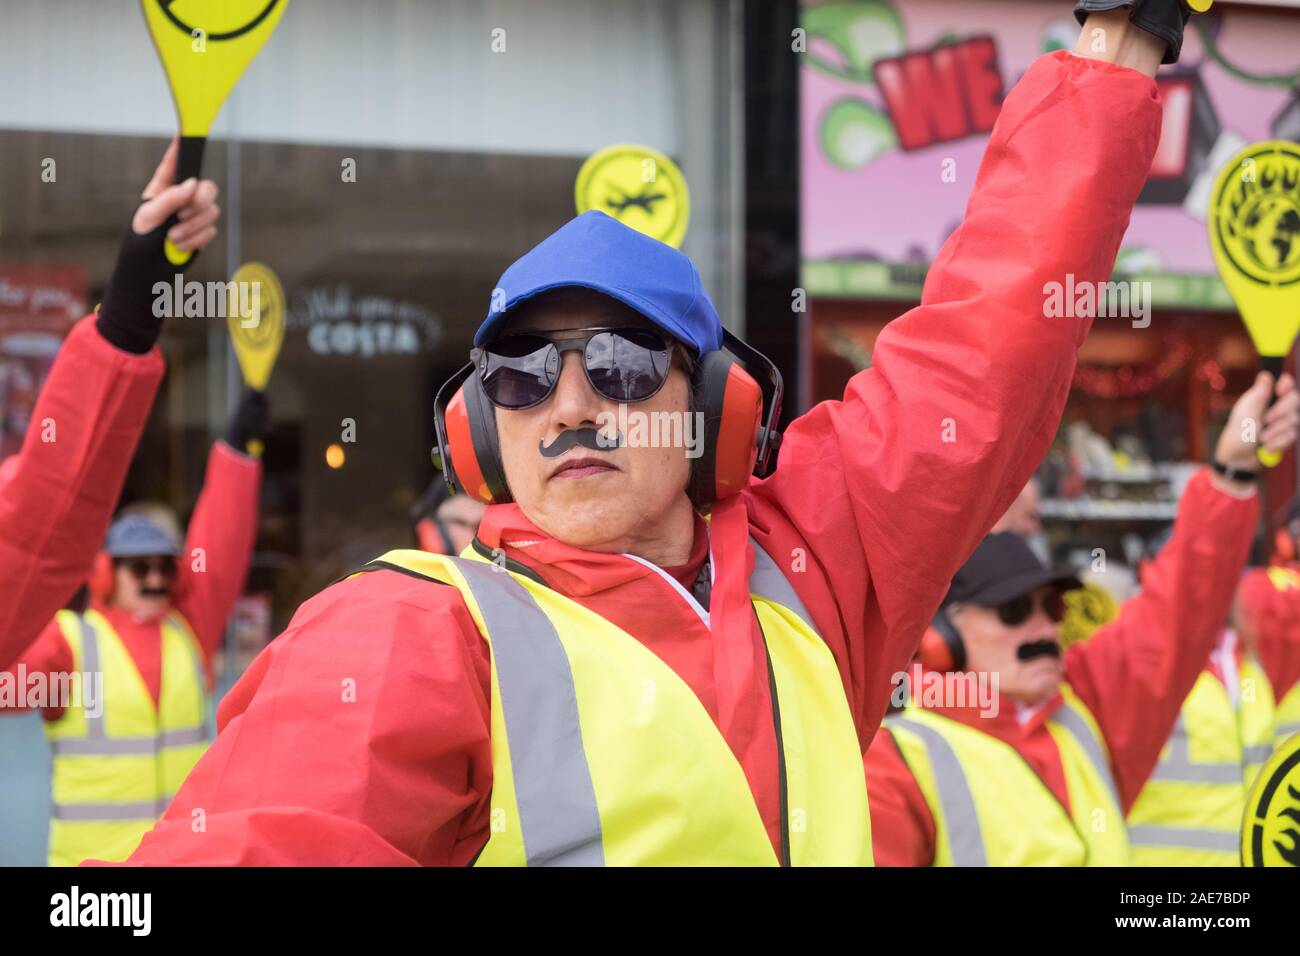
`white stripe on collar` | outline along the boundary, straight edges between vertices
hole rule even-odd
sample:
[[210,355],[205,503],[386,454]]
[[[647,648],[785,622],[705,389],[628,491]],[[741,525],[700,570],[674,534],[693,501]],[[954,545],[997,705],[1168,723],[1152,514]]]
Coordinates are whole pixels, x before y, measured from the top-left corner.
[[703,608],[693,595],[689,592],[671,575],[655,564],[635,555],[628,553],[622,555],[652,570],[659,575],[672,586],[675,591],[687,602],[689,607],[699,616],[706,628],[710,628],[710,612]]

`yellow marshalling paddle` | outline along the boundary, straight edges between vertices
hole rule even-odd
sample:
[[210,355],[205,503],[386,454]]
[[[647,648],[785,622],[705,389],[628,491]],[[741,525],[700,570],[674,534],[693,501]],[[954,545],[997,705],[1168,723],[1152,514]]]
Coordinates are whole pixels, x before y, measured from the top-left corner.
[[[274,272],[262,263],[252,262],[243,265],[232,275],[232,286],[238,301],[246,306],[242,309],[227,305],[228,329],[245,384],[256,391],[265,391],[283,341],[285,326],[285,301],[281,285]],[[263,450],[261,441],[252,440],[246,450],[254,456],[260,456]]]
[[[1300,331],[1300,144],[1275,140],[1255,143],[1239,151],[1221,170],[1212,192],[1208,225],[1211,245],[1219,273],[1238,306],[1247,329],[1261,357],[1261,366],[1277,379]],[[1265,466],[1274,467],[1282,458],[1260,447],[1256,455]]]
[[[271,36],[289,0],[140,0],[144,16],[168,79],[178,115],[181,137],[175,177],[176,184],[200,175],[204,145],[213,120],[246,67]],[[194,252],[180,251],[167,240],[164,247],[169,263],[183,267],[194,257]],[[175,222],[174,218],[165,225],[169,230]]]

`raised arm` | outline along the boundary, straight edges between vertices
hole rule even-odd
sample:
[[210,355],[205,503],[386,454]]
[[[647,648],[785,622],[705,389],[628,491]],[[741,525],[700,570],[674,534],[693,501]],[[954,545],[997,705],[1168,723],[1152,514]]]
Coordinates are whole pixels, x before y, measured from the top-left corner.
[[227,441],[219,441],[211,448],[203,487],[188,528],[185,549],[179,560],[180,576],[178,580],[179,607],[193,628],[200,644],[210,658],[220,644],[229,615],[246,582],[256,540],[261,474],[261,461],[238,451]]
[[790,426],[774,474],[751,488],[755,524],[772,530],[761,542],[774,555],[801,548],[830,585],[820,596],[812,575],[791,577],[823,631],[842,629],[848,646],[835,649],[855,703],[874,721],[885,711],[889,674],[904,668],[955,571],[1027,481],[1049,446],[1067,398],[1079,346],[1091,324],[1089,317],[1048,314],[1048,284],[1108,281],[1132,207],[1147,175],[1161,127],[1150,36],[1133,29],[1122,16],[1107,14],[1109,61],[1063,51],[1039,58],[1006,98],[975,181],[963,223],[946,242],[929,273],[920,305],[887,326],[877,340],[870,368],[853,376],[842,401],[822,403]]
[[95,554],[102,542],[163,373],[163,361],[155,345],[163,320],[152,307],[153,281],[167,279],[174,270],[162,256],[163,223],[175,212],[183,219],[171,235],[183,249],[201,249],[215,235],[216,187],[211,182],[171,185],[177,148],[174,141],[152,178],[126,232],[99,314],[81,320],[65,341],[39,397],[20,453],[0,465],[0,665],[8,666],[21,654],[89,575]]
[[[1228,620],[1231,605],[1250,547],[1259,514],[1258,497],[1252,484],[1226,480],[1204,468],[1190,480],[1180,502],[1174,532],[1144,576],[1141,594],[1122,604],[1118,618],[1098,630],[1089,640],[1071,646],[1065,658],[1066,680],[1095,715],[1108,745],[1122,801],[1127,810],[1154,768],[1180,710]],[[1272,385],[1272,377],[1262,372],[1253,387],[1236,402],[1215,452],[1222,464],[1245,470],[1256,468],[1254,444],[1240,440],[1248,421],[1259,421]],[[1285,375],[1278,386],[1279,401],[1266,413],[1261,443],[1280,453],[1294,444],[1300,405],[1293,380]]]

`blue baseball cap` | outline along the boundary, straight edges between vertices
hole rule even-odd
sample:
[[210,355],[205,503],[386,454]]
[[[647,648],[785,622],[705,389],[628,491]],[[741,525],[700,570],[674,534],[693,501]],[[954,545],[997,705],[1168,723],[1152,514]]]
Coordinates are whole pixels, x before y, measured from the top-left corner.
[[693,348],[697,355],[718,350],[722,345],[722,326],[716,310],[703,287],[698,271],[686,254],[625,225],[604,213],[593,209],[574,218],[507,268],[496,285],[505,295],[503,303],[494,289],[493,304],[473,340],[478,348],[498,335],[512,308],[545,291],[568,286],[584,287],[609,295],[642,314],[671,337]]
[[140,557],[160,555],[175,556],[181,553],[181,544],[168,529],[143,514],[133,513],[119,518],[110,526],[103,549],[112,557]]

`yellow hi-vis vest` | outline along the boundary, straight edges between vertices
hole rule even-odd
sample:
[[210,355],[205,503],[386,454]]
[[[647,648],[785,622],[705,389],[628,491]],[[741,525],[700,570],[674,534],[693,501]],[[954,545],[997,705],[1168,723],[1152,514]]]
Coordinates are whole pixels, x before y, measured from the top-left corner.
[[869,812],[859,744],[836,663],[789,582],[756,543],[750,594],[766,643],[779,751],[784,861],[777,858],[741,766],[695,693],[668,665],[627,632],[527,575],[482,559],[469,548],[459,558],[406,550],[389,552],[365,569],[396,569],[457,587],[491,652],[491,745],[493,769],[489,838],[475,865],[870,865],[871,857]]
[[1178,719],[1156,767],[1130,811],[1128,819],[1136,866],[1236,866],[1240,864],[1240,833],[1249,790],[1258,772],[1271,753],[1274,728],[1274,700],[1268,679],[1255,660],[1244,658],[1240,671],[1242,693],[1239,707],[1235,709],[1221,680],[1204,670],[1183,704]]
[[1275,735],[1273,743],[1274,750],[1280,748],[1284,742],[1294,735],[1300,732],[1300,684],[1296,684],[1284,695],[1282,700],[1277,706],[1275,713]]
[[44,723],[53,754],[49,864],[75,865],[88,858],[115,861],[127,858],[169,805],[170,800],[207,747],[208,690],[199,645],[184,618],[174,612],[161,622],[161,692],[157,706],[119,635],[102,615],[92,609],[83,615],[61,610],[56,619],[72,650],[75,672],[91,675],[102,674],[102,697],[85,692],[55,721]]
[[1068,812],[1028,763],[1009,745],[991,735],[960,722],[910,705],[884,721],[924,796],[935,822],[935,866],[1128,866],[1132,860],[1106,745],[1093,715],[1067,686],[1062,687],[1064,701],[1046,725],[1060,753],[1071,807]]

